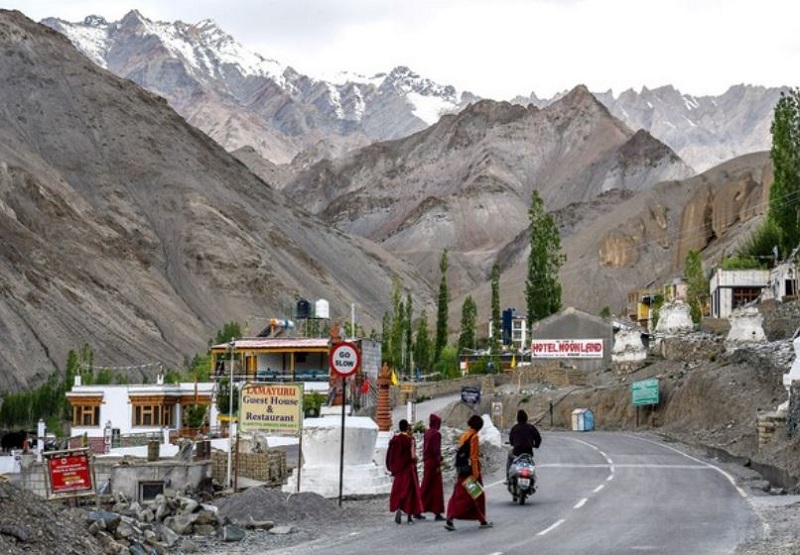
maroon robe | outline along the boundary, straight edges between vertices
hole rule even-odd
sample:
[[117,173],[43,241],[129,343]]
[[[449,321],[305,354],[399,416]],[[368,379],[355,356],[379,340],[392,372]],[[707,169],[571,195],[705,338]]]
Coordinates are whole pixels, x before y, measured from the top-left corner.
[[[448,503],[446,515],[448,519],[477,520],[482,522],[486,520],[486,493],[480,495],[477,499],[473,499],[465,489],[462,483],[470,476],[457,478],[452,495]],[[483,485],[480,464],[478,433],[471,429],[466,432],[460,437],[459,446],[466,441],[470,441],[470,457],[473,470],[471,477]]]
[[394,435],[390,440],[387,452],[386,466],[394,477],[389,500],[389,510],[393,512],[399,509],[408,515],[416,515],[422,512],[419,483],[417,477],[413,438],[402,432]]
[[445,509],[444,502],[443,484],[441,468],[442,464],[440,423],[442,418],[435,414],[431,414],[429,420],[429,429],[425,432],[423,448],[423,477],[421,491],[423,512],[431,512],[438,515],[443,513]]

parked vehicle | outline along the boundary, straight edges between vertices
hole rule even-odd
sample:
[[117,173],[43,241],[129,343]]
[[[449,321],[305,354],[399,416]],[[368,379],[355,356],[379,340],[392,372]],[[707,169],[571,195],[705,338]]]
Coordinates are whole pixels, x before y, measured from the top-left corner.
[[525,453],[514,458],[509,468],[509,474],[507,482],[507,486],[509,493],[511,493],[513,502],[521,505],[525,504],[527,498],[535,493],[536,489],[536,476],[534,458],[529,454]]

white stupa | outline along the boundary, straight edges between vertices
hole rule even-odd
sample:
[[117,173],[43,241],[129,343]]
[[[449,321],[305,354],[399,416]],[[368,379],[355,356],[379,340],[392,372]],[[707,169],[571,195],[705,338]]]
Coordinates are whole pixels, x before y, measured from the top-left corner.
[[691,310],[689,304],[680,299],[663,304],[659,311],[659,319],[654,330],[658,334],[665,334],[670,335],[690,332],[694,330],[694,325],[691,318]]
[[741,344],[755,343],[766,341],[766,337],[763,327],[763,316],[756,307],[735,308],[728,320],[731,326],[725,341],[729,348]]
[[789,372],[783,375],[783,384],[787,392],[787,400],[778,407],[778,413],[786,413],[788,410],[791,393],[791,386],[793,382],[800,379],[800,328],[795,334],[795,336],[792,342],[795,354],[795,359],[790,368]]
[[646,349],[642,341],[640,332],[632,329],[621,329],[614,335],[614,344],[612,350],[612,362],[636,362],[646,359],[647,355]]
[[[302,436],[302,466],[299,473],[300,485],[299,491],[311,491],[327,498],[339,497],[339,485],[341,449],[341,415],[332,414],[321,418],[309,418],[304,420]],[[373,460],[378,436],[378,425],[369,417],[346,416],[345,427],[342,490],[343,495],[383,494],[391,491],[391,477],[386,470],[383,461],[378,463]],[[297,492],[298,469],[294,469],[282,489],[286,492]]]

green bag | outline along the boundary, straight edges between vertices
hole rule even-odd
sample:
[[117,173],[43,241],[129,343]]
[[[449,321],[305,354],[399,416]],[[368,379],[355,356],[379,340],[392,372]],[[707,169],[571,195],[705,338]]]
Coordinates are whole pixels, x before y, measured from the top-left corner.
[[465,480],[462,483],[463,486],[472,499],[476,499],[483,494],[483,489],[482,485],[478,481],[471,477],[470,477]]

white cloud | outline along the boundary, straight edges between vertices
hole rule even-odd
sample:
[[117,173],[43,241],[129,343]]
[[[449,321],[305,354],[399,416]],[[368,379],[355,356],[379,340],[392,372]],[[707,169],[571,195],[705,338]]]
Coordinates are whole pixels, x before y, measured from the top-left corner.
[[134,7],[149,19],[195,22],[210,17],[242,44],[303,72],[318,74],[347,70],[369,75],[405,64],[424,77],[489,97],[502,98],[533,92],[546,97],[581,83],[594,90],[654,87],[670,84],[693,95],[719,94],[735,83],[797,86],[795,71],[800,65],[800,37],[796,28],[800,7],[792,0],[725,0],[663,0],[659,3],[634,0],[319,0],[138,1],[133,6],[116,2],[27,0],[6,3],[37,20],[51,15],[75,21],[94,13],[113,21]]

